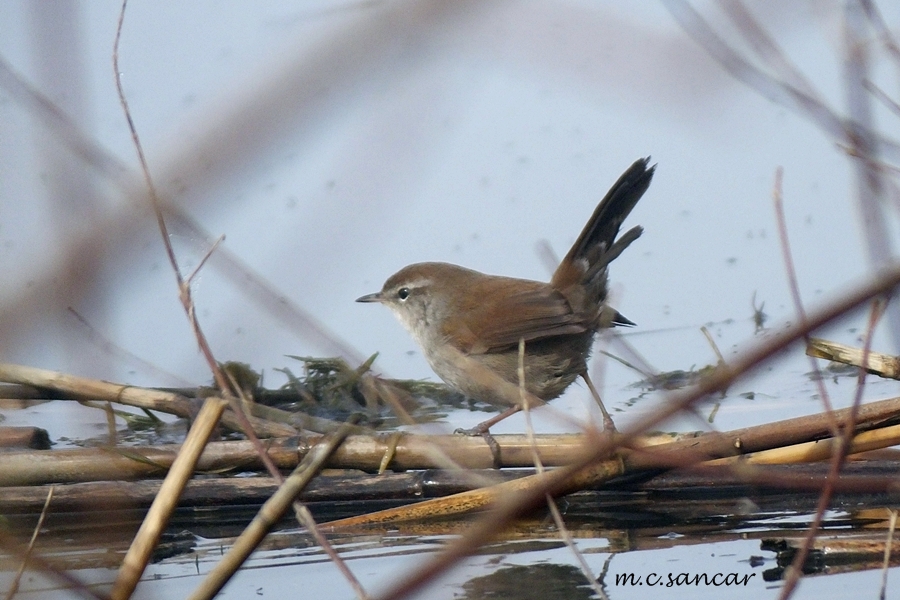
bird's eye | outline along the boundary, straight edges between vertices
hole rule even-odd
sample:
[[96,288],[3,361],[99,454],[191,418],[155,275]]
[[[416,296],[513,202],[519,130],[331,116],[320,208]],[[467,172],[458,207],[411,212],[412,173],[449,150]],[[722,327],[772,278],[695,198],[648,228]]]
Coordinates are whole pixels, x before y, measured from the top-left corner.
[[410,294],[410,292],[409,288],[403,287],[398,290],[397,295],[400,300],[403,301],[407,300]]

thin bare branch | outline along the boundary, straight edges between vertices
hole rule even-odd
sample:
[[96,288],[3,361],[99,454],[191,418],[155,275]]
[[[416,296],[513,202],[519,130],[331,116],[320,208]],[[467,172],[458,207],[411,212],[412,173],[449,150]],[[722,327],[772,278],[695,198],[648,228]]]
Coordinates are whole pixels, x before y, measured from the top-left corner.
[[193,281],[207,261],[225,239],[225,234],[221,234],[207,251],[194,269],[186,279],[189,285]]
[[[783,203],[783,167],[777,167],[775,175],[775,180],[773,188],[773,201],[783,261],[791,295],[798,318],[801,324],[805,323],[807,318],[800,292],[798,280],[790,244]],[[821,400],[827,412],[831,413],[833,409],[818,363],[814,358],[810,357],[810,361],[813,371],[816,375],[814,378]],[[833,423],[832,434],[836,438],[839,434],[837,423]],[[805,336],[806,346],[810,345],[810,335]]]
[[[83,597],[98,600],[109,600],[108,596],[97,591],[79,578],[67,572],[56,567],[37,553],[29,558],[30,564],[51,578],[66,586],[67,591],[78,594]],[[13,540],[0,528],[0,547],[13,555],[25,556],[26,549]]]
[[48,491],[43,508],[41,512],[27,547],[20,566],[11,584],[6,596],[6,600],[12,600],[19,588],[21,578],[26,568],[29,558],[33,551],[34,545],[44,523],[55,488],[51,486]]
[[[893,112],[896,116],[900,117],[900,105],[878,86],[874,82],[867,80],[863,82],[863,84],[866,90],[872,94],[877,99],[887,108]],[[891,166],[892,170],[896,171],[897,167]]]
[[862,398],[862,392],[867,372],[866,365],[875,327],[883,312],[882,302],[875,298],[871,311],[863,349],[863,364],[859,369],[859,378],[855,397],[847,419],[835,440],[838,446],[832,457],[826,484],[820,496],[815,515],[807,530],[804,540],[791,565],[786,571],[787,576],[779,596],[779,600],[786,600],[791,597],[803,573],[802,569],[814,540],[824,519],[824,515],[830,504],[844,463],[851,447],[856,427],[857,417]]
[[865,124],[843,118],[825,104],[799,89],[776,79],[752,64],[726,43],[686,0],[663,0],[664,5],[686,33],[692,37],[709,55],[720,63],[727,72],[766,98],[790,109],[809,119],[838,141],[846,141],[852,132],[862,132],[878,141],[881,151],[893,160],[900,160],[900,144],[866,128]]
[[[157,193],[134,121],[132,117],[122,83],[119,65],[119,52],[121,37],[128,0],[123,0],[119,15],[113,48],[112,57],[115,83],[120,103],[127,121],[151,203],[169,263],[175,276],[181,302],[185,311],[200,349],[212,373],[218,387],[226,398],[230,395],[228,382],[221,371],[198,321],[190,290],[190,282],[185,280],[182,274],[173,248],[164,216],[161,202]],[[252,435],[252,429],[248,429],[248,436]]]
[[804,94],[820,103],[823,103],[820,96],[811,83],[787,58],[785,54],[775,41],[753,16],[744,3],[739,0],[719,0],[719,3],[735,25],[757,54],[766,64],[773,68],[781,79]]
[[887,24],[877,6],[872,0],[860,0],[860,3],[871,25],[878,33],[881,39],[891,56],[900,64],[900,46],[891,29]]

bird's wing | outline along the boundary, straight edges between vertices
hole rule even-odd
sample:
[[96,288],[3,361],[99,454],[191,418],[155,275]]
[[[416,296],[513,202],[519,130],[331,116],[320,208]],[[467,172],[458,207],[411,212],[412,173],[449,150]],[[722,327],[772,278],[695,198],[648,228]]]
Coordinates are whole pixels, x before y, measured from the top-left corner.
[[445,324],[443,334],[454,342],[457,347],[470,354],[481,354],[508,348],[517,344],[521,338],[528,342],[559,335],[583,333],[588,327],[586,316],[574,313],[569,303],[564,296],[547,284],[522,280],[502,278],[493,278],[481,286],[475,286],[462,296],[466,300],[453,308],[453,313],[462,317]]

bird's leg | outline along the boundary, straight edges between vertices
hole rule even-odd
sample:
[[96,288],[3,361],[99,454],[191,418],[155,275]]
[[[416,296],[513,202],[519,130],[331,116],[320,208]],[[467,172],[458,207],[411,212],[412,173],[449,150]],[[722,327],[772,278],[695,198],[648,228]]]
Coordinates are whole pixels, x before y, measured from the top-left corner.
[[490,428],[494,425],[521,410],[520,406],[514,406],[501,413],[480,423],[474,427],[469,429],[456,429],[454,433],[470,436],[482,436],[490,449],[492,454],[494,467],[498,469],[502,466],[500,446],[490,433]]
[[604,431],[611,433],[616,433],[617,431],[614,423],[604,405],[586,370],[581,374],[593,396],[599,406],[603,417]]

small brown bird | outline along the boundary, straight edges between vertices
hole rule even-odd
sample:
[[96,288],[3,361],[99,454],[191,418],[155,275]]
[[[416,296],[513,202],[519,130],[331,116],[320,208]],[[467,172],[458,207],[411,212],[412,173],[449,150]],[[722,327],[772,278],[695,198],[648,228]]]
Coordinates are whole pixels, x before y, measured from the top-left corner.
[[642,233],[641,227],[634,227],[618,238],[620,226],[650,185],[655,167],[648,167],[649,158],[636,161],[618,180],[603,199],[548,283],[485,274],[447,263],[432,262],[409,265],[389,278],[380,292],[360,297],[357,302],[380,302],[391,309],[421,347],[432,369],[449,385],[466,396],[509,408],[505,413],[476,427],[473,432],[486,433],[491,425],[522,407],[519,386],[519,343],[524,340],[524,388],[537,399],[536,404],[556,398],[579,376],[584,377],[602,408],[607,429],[614,426],[587,376],[587,362],[595,333],[601,328],[634,324],[606,304],[609,264]]

